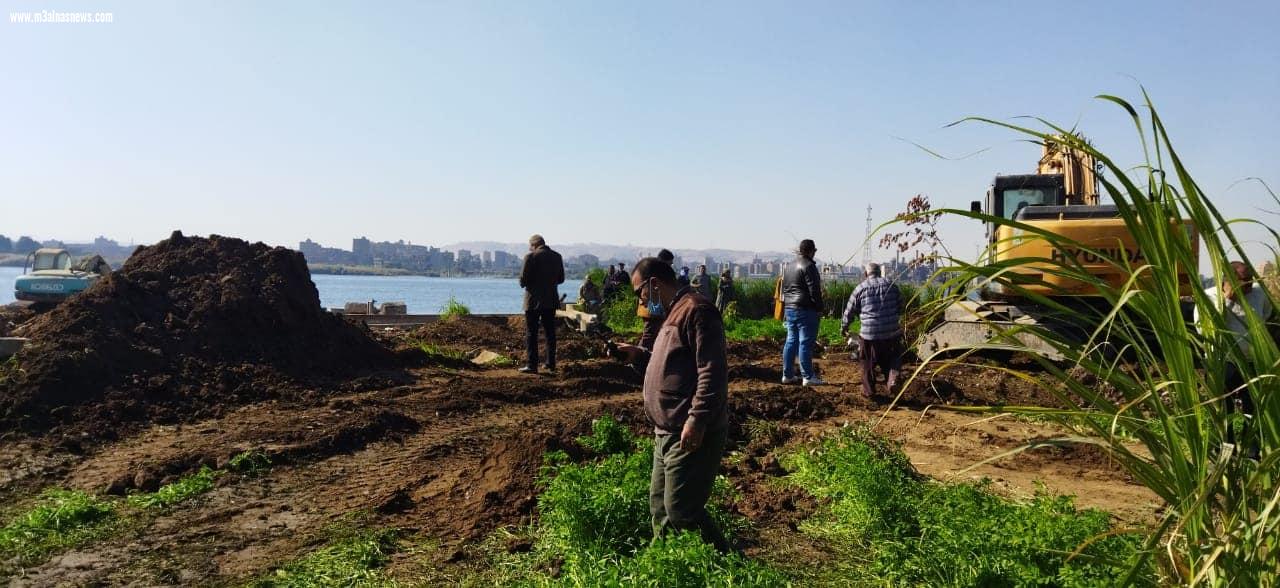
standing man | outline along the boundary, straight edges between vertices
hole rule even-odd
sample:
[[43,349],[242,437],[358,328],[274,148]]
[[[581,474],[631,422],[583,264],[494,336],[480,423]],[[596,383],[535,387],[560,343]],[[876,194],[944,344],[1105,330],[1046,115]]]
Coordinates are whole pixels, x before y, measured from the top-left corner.
[[645,412],[654,426],[655,442],[650,491],[650,507],[655,538],[679,530],[697,530],[705,540],[726,553],[730,546],[707,512],[706,507],[726,442],[728,429],[726,340],[721,317],[710,301],[686,287],[679,286],[671,266],[656,258],[646,258],[636,265],[631,277],[631,285],[653,319],[664,321],[651,354],[636,346],[622,345],[619,350],[637,363],[645,354],[649,356],[643,387]]
[[864,280],[855,288],[844,310],[841,321],[841,332],[844,337],[849,337],[849,326],[856,316],[860,321],[859,338],[863,393],[869,399],[875,398],[876,366],[886,373],[886,384],[889,395],[893,394],[900,371],[902,355],[902,330],[900,322],[901,294],[897,284],[883,277],[880,265],[873,263],[864,268]]
[[530,252],[525,256],[519,282],[525,290],[524,309],[526,320],[526,338],[527,364],[518,370],[523,373],[538,373],[538,333],[540,324],[545,333],[547,351],[545,368],[552,373],[556,370],[556,349],[555,314],[560,302],[557,286],[565,281],[563,262],[561,255],[548,247],[541,235],[535,234],[529,238]]
[[[1240,357],[1246,360],[1253,358],[1249,326],[1249,310],[1262,324],[1268,321],[1273,310],[1268,296],[1264,289],[1253,287],[1257,276],[1248,265],[1239,261],[1230,262],[1230,269],[1240,286],[1237,291],[1229,279],[1223,279],[1221,289],[1211,288],[1205,293],[1211,305],[1219,310],[1225,328],[1240,351]],[[1227,413],[1239,412],[1248,417],[1254,415],[1255,409],[1252,395],[1246,384],[1246,378],[1239,364],[1227,350],[1218,350],[1227,359],[1224,368],[1224,400]],[[1259,441],[1254,436],[1244,449],[1248,456],[1256,458],[1259,450]],[[1237,442],[1234,427],[1228,424],[1225,436],[1225,442],[1233,445]],[[1194,322],[1200,324],[1201,313],[1198,307],[1194,310]],[[1252,427],[1252,419],[1245,418],[1245,427]],[[1246,431],[1244,439],[1250,439],[1250,431]]]
[[[784,269],[781,291],[787,335],[783,350],[783,384],[791,384],[802,378],[803,386],[813,386],[826,384],[815,373],[812,362],[813,348],[819,325],[823,303],[819,270],[814,261],[816,246],[812,239],[804,239],[799,244],[796,260]],[[793,365],[798,356],[800,365],[800,378],[795,377]]]
[[615,297],[618,291],[617,282],[615,275],[616,271],[616,265],[610,264],[603,279],[602,290],[602,296],[604,301],[610,301]]
[[731,272],[726,269],[721,274],[719,283],[717,288],[718,292],[715,303],[717,308],[723,315],[727,309],[728,304],[733,301],[736,294],[733,283]]
[[698,268],[698,272],[694,277],[692,281],[692,285],[697,292],[709,300],[714,300],[711,278],[707,272],[707,266],[701,263]]

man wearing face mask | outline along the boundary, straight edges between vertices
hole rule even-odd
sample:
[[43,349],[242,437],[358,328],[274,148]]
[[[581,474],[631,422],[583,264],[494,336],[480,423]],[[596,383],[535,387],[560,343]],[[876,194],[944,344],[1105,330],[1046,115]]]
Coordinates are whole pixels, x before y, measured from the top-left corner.
[[720,314],[710,300],[678,284],[672,267],[656,258],[646,258],[637,265],[631,275],[631,285],[652,319],[663,321],[651,353],[638,346],[622,345],[618,351],[635,363],[648,356],[643,388],[644,405],[647,416],[654,425],[655,443],[650,492],[650,505],[654,537],[682,530],[698,530],[704,539],[722,551],[729,551],[729,545],[706,511],[706,506],[725,446],[728,430],[726,341]]
[[[662,318],[650,318],[648,310],[643,302],[639,302],[637,314],[643,320],[643,330],[638,345],[646,350],[652,350],[653,346],[662,323]],[[663,248],[657,255],[658,259],[669,266],[673,266],[674,260],[674,255],[670,250]]]

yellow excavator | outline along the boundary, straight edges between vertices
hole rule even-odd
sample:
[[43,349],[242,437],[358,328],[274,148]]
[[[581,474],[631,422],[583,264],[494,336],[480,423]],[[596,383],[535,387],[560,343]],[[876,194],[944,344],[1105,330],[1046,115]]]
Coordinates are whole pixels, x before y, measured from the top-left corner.
[[[971,202],[972,211],[1019,222],[1077,242],[1081,247],[1058,247],[1046,239],[1027,234],[1023,229],[986,221],[987,253],[996,263],[1015,259],[1045,261],[1023,261],[1007,276],[1025,292],[1064,300],[1071,306],[1097,304],[1099,292],[1091,284],[1046,272],[1058,262],[1074,260],[1093,276],[1101,277],[1112,286],[1121,287],[1130,275],[1105,259],[1127,259],[1133,266],[1144,264],[1144,257],[1115,205],[1100,203],[1096,161],[1090,154],[1058,141],[1046,140],[1035,174],[996,176],[983,201]],[[917,341],[917,354],[924,358],[949,349],[1002,348],[1036,352],[1056,361],[1062,354],[1030,332],[1009,328],[1021,325],[1037,325],[1051,329],[1079,329],[1078,317],[1063,317],[1031,302],[1024,294],[993,284],[980,297],[954,303],[945,310],[942,321]],[[1189,220],[1183,220],[1194,247],[1198,252],[1198,234]],[[1000,341],[995,335],[1003,328],[1018,341]],[[1194,283],[1191,275],[1184,275],[1184,295],[1188,295]]]

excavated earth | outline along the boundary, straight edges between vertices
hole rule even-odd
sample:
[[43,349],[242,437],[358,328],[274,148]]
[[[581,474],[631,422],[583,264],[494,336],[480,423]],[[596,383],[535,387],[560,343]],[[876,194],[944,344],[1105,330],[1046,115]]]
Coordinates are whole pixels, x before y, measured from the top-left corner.
[[[0,442],[0,514],[24,507],[44,487],[59,486],[115,495],[157,488],[203,466],[224,467],[232,455],[254,449],[271,457],[272,468],[254,477],[224,476],[210,493],[116,536],[60,554],[9,579],[14,585],[225,585],[242,583],[314,549],[332,524],[361,512],[366,524],[399,528],[433,550],[395,556],[392,570],[464,565],[471,547],[499,526],[521,524],[535,516],[537,474],[544,452],[558,449],[580,457],[575,441],[600,415],[611,414],[641,434],[647,430],[640,400],[640,374],[600,356],[602,342],[562,330],[560,373],[528,377],[509,367],[482,367],[461,361],[434,363],[411,351],[419,341],[466,353],[486,349],[522,361],[523,325],[463,318],[392,337],[373,337],[322,312],[301,258],[287,251],[218,237],[201,239],[176,236],[141,252],[95,289],[15,328],[38,343],[18,357],[26,376],[0,390],[6,431]],[[1078,494],[1081,505],[1106,508],[1131,521],[1150,518],[1158,500],[1093,451],[1052,447],[971,467],[1027,442],[1057,433],[1042,423],[965,415],[945,410],[946,404],[1053,404],[1055,397],[1012,377],[970,366],[919,375],[894,409],[862,398],[858,367],[837,348],[818,361],[829,387],[781,386],[777,345],[733,343],[731,353],[731,451],[724,471],[739,491],[731,508],[754,522],[747,551],[751,556],[783,552],[805,542],[795,526],[821,506],[803,492],[779,483],[778,449],[846,423],[867,422],[901,442],[919,470],[940,479],[992,479],[997,492],[1029,497],[1041,482],[1051,491]]]

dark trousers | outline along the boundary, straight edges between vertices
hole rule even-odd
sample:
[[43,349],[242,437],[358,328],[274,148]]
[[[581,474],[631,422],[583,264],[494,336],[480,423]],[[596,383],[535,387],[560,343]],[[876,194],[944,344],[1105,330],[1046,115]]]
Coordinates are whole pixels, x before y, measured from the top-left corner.
[[717,431],[707,431],[700,447],[692,453],[682,451],[679,446],[679,435],[656,433],[650,489],[650,506],[654,539],[675,531],[697,530],[704,540],[723,552],[729,552],[729,544],[708,513],[706,507],[727,439],[727,428]]
[[531,310],[525,311],[526,323],[526,341],[527,365],[534,370],[538,367],[539,356],[538,351],[538,333],[540,324],[545,333],[547,352],[547,359],[546,364],[550,369],[554,369],[556,365],[555,309],[548,309],[544,310]]
[[875,370],[877,366],[886,374],[887,386],[890,390],[896,385],[902,360],[901,336],[897,336],[886,339],[870,340],[859,338],[862,373],[863,394],[868,397],[875,396],[875,387],[876,377]]

